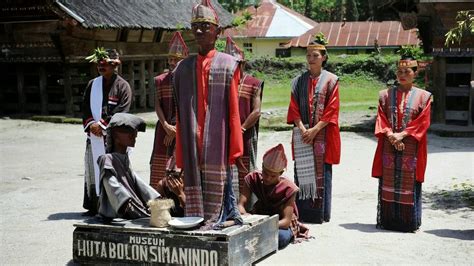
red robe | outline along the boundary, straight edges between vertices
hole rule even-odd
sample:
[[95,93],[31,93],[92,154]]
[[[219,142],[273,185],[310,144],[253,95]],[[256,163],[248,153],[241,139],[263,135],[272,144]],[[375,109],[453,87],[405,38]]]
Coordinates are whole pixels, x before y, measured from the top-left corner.
[[[209,75],[211,67],[212,60],[217,50],[211,50],[206,56],[198,55],[196,69],[198,93],[197,101],[198,105],[198,124],[197,128],[198,148],[198,154],[201,154],[202,150],[204,125],[207,108]],[[243,154],[243,141],[242,137],[239,110],[238,86],[240,79],[240,70],[237,68],[234,73],[230,88],[229,99],[229,122],[230,126],[229,157],[229,164],[234,164],[236,159]],[[176,137],[176,164],[178,168],[183,168],[181,141],[179,132],[180,124],[178,118],[176,128],[177,132]]]
[[[337,82],[326,106],[325,106],[323,114],[320,121],[328,122],[326,129],[326,140],[325,163],[332,164],[340,164],[341,144],[338,122],[339,110],[339,83]],[[292,94],[288,111],[287,120],[287,124],[293,124],[296,120],[301,118],[298,102]],[[311,78],[311,82],[308,82],[309,116],[310,118],[313,111],[313,96],[316,84],[319,78]]]
[[[416,170],[416,180],[419,182],[423,182],[427,163],[427,131],[430,125],[431,101],[429,101],[417,117],[413,118],[407,125],[404,131],[414,138],[418,141],[418,146]],[[383,142],[387,132],[394,132],[387,117],[388,114],[385,113],[381,105],[379,104],[375,128],[375,134],[378,139],[378,143],[373,163],[372,172],[372,176],[378,178],[382,176],[382,171],[383,163],[382,165]],[[398,128],[400,128],[403,115],[403,111],[405,108],[406,102],[405,100],[401,106],[402,99],[407,97],[402,97],[404,93],[399,90],[397,92],[397,100]]]

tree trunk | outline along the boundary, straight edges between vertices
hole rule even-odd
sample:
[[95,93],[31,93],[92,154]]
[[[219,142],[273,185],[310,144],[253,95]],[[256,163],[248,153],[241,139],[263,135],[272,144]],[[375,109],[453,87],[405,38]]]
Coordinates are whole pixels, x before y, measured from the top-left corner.
[[313,17],[311,16],[312,6],[312,0],[305,0],[305,8],[304,15],[309,18]]

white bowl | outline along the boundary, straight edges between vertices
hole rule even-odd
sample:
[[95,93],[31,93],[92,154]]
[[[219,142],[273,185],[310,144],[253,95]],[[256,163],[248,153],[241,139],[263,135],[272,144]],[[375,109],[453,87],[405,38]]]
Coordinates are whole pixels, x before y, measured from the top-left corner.
[[177,228],[185,229],[187,228],[191,228],[196,226],[204,220],[202,217],[174,217],[167,223],[171,226]]

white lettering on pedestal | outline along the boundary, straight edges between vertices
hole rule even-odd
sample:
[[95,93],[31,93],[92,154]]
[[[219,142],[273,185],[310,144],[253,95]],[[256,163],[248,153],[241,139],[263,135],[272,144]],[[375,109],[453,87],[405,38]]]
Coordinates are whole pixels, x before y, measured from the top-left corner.
[[129,236],[129,243],[123,243],[107,242],[92,240],[78,240],[75,248],[77,256],[87,257],[99,259],[103,259],[146,262],[188,265],[219,266],[219,253],[215,250],[209,250],[196,248],[192,248],[169,246],[165,246],[165,239],[150,237],[135,237]]
[[107,251],[105,242],[101,242],[101,255],[99,255],[103,258],[107,258]]
[[116,245],[115,243],[111,243],[110,241],[109,246],[109,258],[115,259],[117,255],[116,252]]
[[[78,240],[77,243],[77,255],[80,256],[86,256],[85,245],[85,240]],[[82,242],[82,246],[81,244]]]
[[157,247],[155,246],[151,246],[149,250],[150,255],[154,256],[150,258],[150,262],[156,262],[158,261],[157,252]]

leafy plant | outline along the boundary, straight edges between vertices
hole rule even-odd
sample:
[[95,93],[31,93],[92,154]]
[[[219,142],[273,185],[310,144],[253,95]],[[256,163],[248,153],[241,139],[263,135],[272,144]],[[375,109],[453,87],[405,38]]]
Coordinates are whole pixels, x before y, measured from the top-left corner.
[[448,31],[445,35],[446,39],[445,40],[445,45],[448,46],[453,44],[457,42],[459,45],[461,42],[462,38],[465,33],[470,33],[472,36],[474,33],[474,10],[467,10],[465,11],[460,11],[457,13],[456,20],[457,26]]
[[327,45],[328,43],[328,42],[323,33],[321,32],[320,32],[314,36],[314,40],[315,42],[323,45]]
[[241,14],[243,15],[239,16],[235,16],[235,17],[232,22],[232,26],[234,27],[238,27],[246,25],[248,21],[249,21],[253,18],[251,13],[246,10]]
[[225,39],[218,39],[215,43],[215,47],[217,51],[222,52],[224,52],[226,44],[226,43]]
[[183,24],[182,23],[178,23],[176,26],[176,31],[182,32],[185,28]]
[[421,57],[423,54],[423,50],[417,45],[404,45],[398,51],[398,52],[401,56],[410,57],[417,59],[421,58]]
[[93,54],[85,58],[87,60],[89,60],[89,62],[97,63],[102,60],[107,59],[109,58],[108,53],[104,48],[105,47],[97,47],[93,52]]

